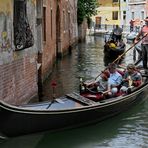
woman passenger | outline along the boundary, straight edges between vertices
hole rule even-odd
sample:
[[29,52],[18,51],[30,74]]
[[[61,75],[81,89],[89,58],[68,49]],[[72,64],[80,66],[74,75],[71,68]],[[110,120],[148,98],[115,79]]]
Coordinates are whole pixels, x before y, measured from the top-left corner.
[[123,79],[122,84],[123,82],[121,89],[119,90],[123,93],[127,93],[128,89],[129,88],[133,87],[137,87],[141,85],[142,81],[142,76],[141,75],[136,69],[134,64],[128,64],[127,69],[123,77]]

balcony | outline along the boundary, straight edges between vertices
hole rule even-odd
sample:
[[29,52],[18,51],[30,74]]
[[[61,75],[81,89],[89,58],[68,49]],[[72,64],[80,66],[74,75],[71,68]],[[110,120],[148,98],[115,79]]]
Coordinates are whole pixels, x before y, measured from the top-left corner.
[[146,4],[146,0],[129,0],[129,5],[136,4]]

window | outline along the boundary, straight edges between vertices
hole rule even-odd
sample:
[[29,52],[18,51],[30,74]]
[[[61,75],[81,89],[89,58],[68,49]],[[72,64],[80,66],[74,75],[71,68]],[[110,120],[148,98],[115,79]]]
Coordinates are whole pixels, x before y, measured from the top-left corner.
[[14,42],[15,50],[21,50],[27,48],[32,47],[34,43],[34,40],[31,28],[30,27],[27,15],[27,0],[19,1],[20,0],[15,0],[14,3],[14,11],[13,15],[14,21]]
[[134,19],[134,12],[132,12],[131,17],[132,15],[132,19]]
[[43,41],[46,41],[46,7],[43,7]]
[[112,20],[118,20],[118,11],[113,11],[112,14]]
[[64,25],[63,29],[64,27],[64,33],[66,30],[66,17],[65,10],[63,10],[63,27]]
[[51,37],[52,39],[53,31],[52,30],[53,30],[52,26],[53,28],[52,24],[53,25],[52,21],[53,17],[52,8],[51,10]]
[[118,2],[118,0],[113,0],[113,4],[115,2]]
[[144,20],[144,11],[141,11],[141,19]]
[[123,20],[126,20],[126,11],[123,11]]

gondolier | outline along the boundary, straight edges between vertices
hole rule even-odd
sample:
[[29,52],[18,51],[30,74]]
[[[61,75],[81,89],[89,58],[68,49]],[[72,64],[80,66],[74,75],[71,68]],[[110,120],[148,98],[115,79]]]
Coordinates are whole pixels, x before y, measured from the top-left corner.
[[122,35],[123,29],[118,26],[120,25],[115,25],[117,26],[113,29],[113,33],[112,38],[115,42],[119,42],[118,41],[120,42],[122,38]]
[[131,19],[130,23],[129,21],[130,25],[130,32],[132,32],[134,28],[134,23],[135,21]]
[[147,36],[148,32],[148,17],[146,17],[145,20],[145,24],[142,28],[140,32],[138,34],[135,40],[135,43],[138,42],[139,39],[142,35],[142,37],[146,35],[146,37],[142,39],[141,47],[142,49],[142,53],[143,67],[144,68],[146,73],[148,73],[148,63],[147,65],[148,59],[148,34]]

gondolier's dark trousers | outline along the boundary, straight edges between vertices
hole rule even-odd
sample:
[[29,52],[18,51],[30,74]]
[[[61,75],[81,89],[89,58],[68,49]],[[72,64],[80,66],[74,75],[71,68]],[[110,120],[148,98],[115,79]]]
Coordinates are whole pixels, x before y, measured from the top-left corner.
[[141,44],[142,52],[142,56],[143,64],[143,68],[148,69],[148,64],[147,66],[148,58],[148,44]]
[[130,26],[130,32],[132,32],[134,28],[133,26]]

